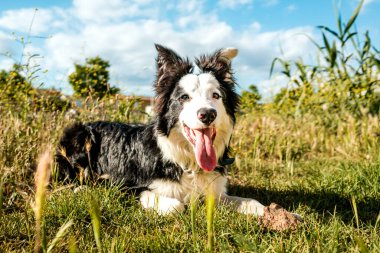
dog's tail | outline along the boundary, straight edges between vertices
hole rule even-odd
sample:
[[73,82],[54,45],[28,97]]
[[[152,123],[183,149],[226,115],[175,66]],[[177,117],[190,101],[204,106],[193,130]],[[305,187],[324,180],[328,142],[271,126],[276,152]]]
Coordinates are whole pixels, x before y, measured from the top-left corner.
[[76,179],[81,181],[85,178],[87,178],[89,172],[92,173],[91,155],[90,150],[92,150],[93,146],[96,142],[95,137],[93,130],[89,127],[81,123],[77,123],[65,129],[61,139],[60,140],[58,148],[55,155],[56,167],[56,176],[59,181],[68,181],[70,182]]

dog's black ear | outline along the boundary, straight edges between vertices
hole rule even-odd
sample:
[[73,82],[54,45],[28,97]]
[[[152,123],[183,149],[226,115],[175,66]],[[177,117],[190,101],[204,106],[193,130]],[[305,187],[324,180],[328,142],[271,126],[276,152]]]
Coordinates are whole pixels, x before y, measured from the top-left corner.
[[176,53],[172,50],[160,45],[155,44],[156,49],[158,53],[156,60],[157,68],[157,72],[156,79],[154,85],[155,90],[156,94],[155,109],[156,114],[158,115],[160,120],[159,125],[159,131],[165,134],[168,134],[169,129],[167,126],[166,113],[168,113],[168,109],[172,93],[176,85],[183,76],[187,74],[192,72],[193,66],[187,58],[182,58]]
[[182,59],[177,53],[170,49],[158,44],[155,44],[155,47],[158,53],[157,60],[156,58],[157,66],[157,74],[159,75],[165,72],[172,70],[178,63],[182,62]]
[[211,55],[203,55],[196,59],[196,63],[199,68],[204,72],[209,72],[213,73],[219,82],[228,84],[235,85],[235,81],[234,80],[231,66],[231,62],[233,58],[237,55],[238,51],[236,48],[227,48],[218,50],[213,54]]
[[237,84],[234,78],[232,69],[231,64],[232,59],[237,55],[238,51],[234,48],[227,48],[225,49],[217,50],[214,54],[210,55],[203,55],[196,59],[196,63],[200,70],[205,73],[209,73],[213,74],[220,84],[221,89],[226,95],[224,101],[226,108],[227,112],[235,122],[235,115],[238,109],[240,102],[240,96],[236,93],[235,88]]

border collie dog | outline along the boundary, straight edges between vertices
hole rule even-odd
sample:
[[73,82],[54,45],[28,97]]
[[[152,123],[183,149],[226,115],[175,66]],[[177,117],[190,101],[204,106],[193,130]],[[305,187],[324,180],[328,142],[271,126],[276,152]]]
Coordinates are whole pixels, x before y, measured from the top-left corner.
[[55,156],[60,180],[74,180],[80,172],[86,177],[106,175],[109,179],[128,188],[139,189],[139,200],[144,208],[155,210],[162,215],[183,210],[193,194],[199,196],[210,193],[215,196],[219,204],[229,204],[239,212],[262,216],[264,212],[264,206],[255,200],[227,195],[226,190],[227,183],[225,166],[234,160],[228,157],[229,144],[235,121],[235,116],[239,103],[239,96],[235,91],[236,85],[231,67],[231,61],[237,54],[237,49],[231,48],[219,50],[211,55],[203,55],[196,59],[195,63],[200,70],[200,74],[193,73],[193,64],[186,58],[182,58],[173,51],[160,45],[155,45],[158,55],[156,60],[157,72],[154,87],[156,93],[155,116],[152,122],[146,125],[134,125],[112,122],[104,122],[78,123],[66,129],[59,143],[60,149]]

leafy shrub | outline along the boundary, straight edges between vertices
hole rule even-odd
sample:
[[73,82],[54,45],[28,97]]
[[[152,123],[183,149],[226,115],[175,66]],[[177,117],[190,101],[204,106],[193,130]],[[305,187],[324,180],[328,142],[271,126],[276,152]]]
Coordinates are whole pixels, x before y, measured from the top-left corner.
[[16,64],[14,64],[13,68],[9,71],[2,70],[0,73],[0,96],[3,101],[8,100],[8,102],[23,99],[31,94],[33,89],[32,85],[20,74],[21,66]]
[[261,98],[262,98],[258,91],[257,87],[254,85],[250,85],[248,89],[250,90],[246,91],[242,91],[241,98],[241,109],[246,112],[248,112],[252,110],[253,109],[258,107],[258,103]]
[[97,98],[102,98],[108,94],[115,94],[119,92],[119,89],[114,87],[110,87],[109,80],[109,71],[108,69],[110,66],[109,62],[104,60],[98,56],[94,58],[90,58],[86,59],[85,65],[75,64],[75,71],[69,75],[69,82],[72,87],[76,95],[83,98],[90,96]]

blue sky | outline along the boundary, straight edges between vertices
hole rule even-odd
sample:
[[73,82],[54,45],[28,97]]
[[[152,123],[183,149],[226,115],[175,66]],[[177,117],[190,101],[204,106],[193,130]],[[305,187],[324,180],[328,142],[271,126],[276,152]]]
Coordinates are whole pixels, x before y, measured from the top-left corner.
[[[344,0],[340,1],[322,0],[293,1],[289,0],[222,0],[216,1],[194,0],[180,0],[176,1],[164,0],[75,0],[71,1],[59,0],[39,1],[23,0],[13,1],[0,0],[0,54],[0,69],[9,69],[14,62],[25,62],[30,54],[40,55],[32,59],[31,65],[41,66],[36,84],[43,83],[43,87],[54,87],[66,93],[72,92],[67,82],[67,75],[73,71],[74,63],[83,63],[85,58],[98,55],[110,62],[111,84],[119,87],[124,94],[153,95],[151,86],[154,79],[155,53],[153,43],[159,43],[171,47],[181,55],[192,57],[224,47],[238,47],[239,53],[233,64],[239,86],[244,89],[254,82],[265,97],[270,97],[287,83],[280,75],[269,78],[270,64],[274,57],[283,57],[287,59],[298,59],[302,57],[306,63],[315,60],[316,52],[314,47],[306,36],[319,40],[319,32],[315,27],[319,25],[326,25],[335,29],[335,7],[339,7],[346,21],[358,4],[358,0]],[[365,0],[364,7],[358,19],[358,30],[363,33],[369,29],[375,47],[380,48],[380,29],[378,13],[380,13],[380,0]],[[16,41],[22,37],[28,38],[30,42],[24,47]],[[29,38],[28,33],[31,24],[31,33]],[[22,51],[27,56],[22,58]]]

